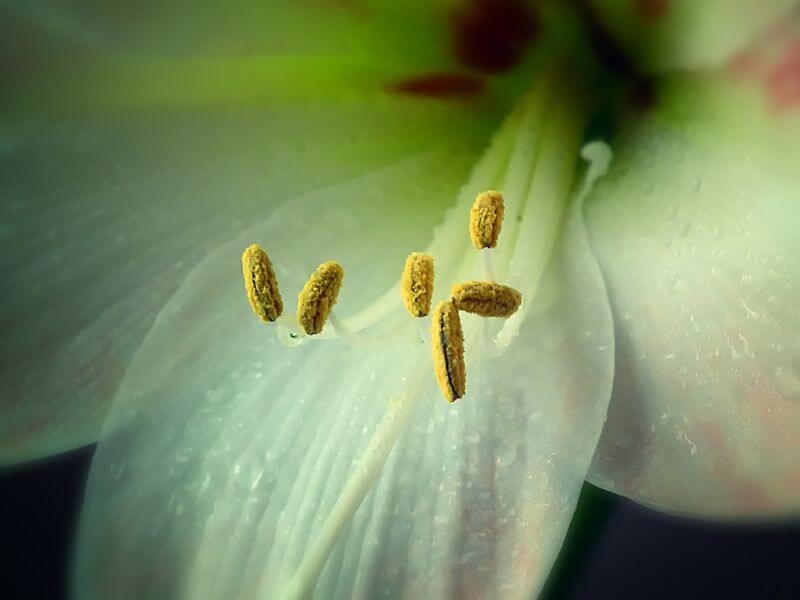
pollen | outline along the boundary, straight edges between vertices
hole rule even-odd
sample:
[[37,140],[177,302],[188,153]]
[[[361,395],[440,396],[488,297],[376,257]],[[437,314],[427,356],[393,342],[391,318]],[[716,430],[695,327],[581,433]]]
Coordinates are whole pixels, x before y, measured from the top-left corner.
[[470,234],[473,244],[477,249],[492,248],[496,247],[501,230],[505,211],[503,195],[497,191],[486,191],[477,196],[470,213]]
[[283,309],[283,304],[274,270],[268,256],[259,245],[253,244],[245,250],[242,256],[242,262],[243,276],[248,300],[255,314],[264,322],[274,322],[281,316]]
[[300,325],[308,335],[315,335],[321,332],[337,300],[344,276],[344,270],[338,262],[332,261],[321,264],[311,276],[298,296],[297,319]]
[[464,358],[464,339],[458,310],[452,300],[447,300],[439,303],[434,310],[432,321],[432,342],[434,366],[436,377],[441,390],[447,400],[451,403],[464,396],[466,389],[466,370]]
[[514,314],[520,307],[522,298],[521,293],[510,287],[491,282],[472,281],[454,285],[451,293],[453,302],[459,310],[479,315],[483,317],[498,317],[507,318]]
[[401,280],[401,290],[403,299],[408,312],[415,317],[426,317],[430,311],[434,285],[434,259],[430,254],[415,252],[407,258]]

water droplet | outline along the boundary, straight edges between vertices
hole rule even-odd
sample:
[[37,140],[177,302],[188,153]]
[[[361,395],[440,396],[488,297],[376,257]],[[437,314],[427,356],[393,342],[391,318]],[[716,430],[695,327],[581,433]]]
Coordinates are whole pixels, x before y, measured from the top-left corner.
[[294,320],[286,315],[284,315],[278,319],[276,332],[279,340],[287,347],[296,347],[303,343],[305,336],[304,332],[301,331]]
[[496,463],[499,468],[506,468],[513,464],[516,458],[517,450],[516,444],[503,441],[500,445],[496,453]]
[[677,207],[675,204],[671,204],[667,206],[667,215],[668,219],[673,220],[677,217],[678,211]]

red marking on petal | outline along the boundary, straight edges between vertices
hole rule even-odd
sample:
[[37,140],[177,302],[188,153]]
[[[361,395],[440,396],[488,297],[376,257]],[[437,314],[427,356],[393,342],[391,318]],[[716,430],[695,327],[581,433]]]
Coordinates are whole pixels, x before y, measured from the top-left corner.
[[768,92],[775,107],[779,109],[785,109],[800,106],[800,38],[791,42],[783,57],[767,76],[766,81]]
[[642,17],[648,20],[657,20],[663,17],[669,12],[670,4],[670,0],[633,0],[636,12]]
[[454,33],[454,52],[458,61],[465,66],[484,73],[494,74],[505,72],[519,63],[538,32],[538,19],[531,6],[522,0],[470,0],[467,5],[454,15],[452,25]]
[[482,79],[471,75],[455,73],[430,73],[405,79],[391,85],[389,89],[393,92],[406,95],[442,99],[461,99],[470,97],[480,94],[486,88]]

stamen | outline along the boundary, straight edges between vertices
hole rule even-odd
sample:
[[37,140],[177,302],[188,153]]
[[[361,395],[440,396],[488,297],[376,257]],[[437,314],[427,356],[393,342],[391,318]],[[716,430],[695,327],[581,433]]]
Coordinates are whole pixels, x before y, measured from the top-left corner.
[[411,315],[418,318],[427,316],[430,311],[434,285],[434,259],[430,254],[415,252],[407,258],[401,281],[401,291],[406,308]]
[[454,285],[452,289],[452,300],[458,310],[464,311],[486,317],[495,317],[508,318],[516,312],[521,305],[522,295],[518,291],[510,287],[491,282],[472,281]]
[[[504,214],[509,208],[517,216],[521,213],[528,201],[527,191],[541,151],[541,133],[546,116],[546,109],[551,101],[554,89],[552,72],[546,72],[537,81],[532,91],[523,98],[518,106],[520,116],[517,125],[517,135],[512,146],[507,164],[497,180],[500,184],[498,188],[503,190],[504,204]],[[507,276],[509,259],[516,242],[516,234],[519,227],[518,219],[514,218],[507,223],[503,223],[504,247],[484,248],[481,252],[484,264],[484,278],[491,281]],[[460,271],[473,268],[473,260],[463,253]],[[512,198],[512,207],[506,206],[505,198]],[[441,256],[436,252],[437,262],[441,265]],[[471,204],[474,208],[476,198]]]
[[306,283],[298,297],[297,318],[300,325],[308,335],[315,335],[321,332],[336,301],[344,278],[344,271],[341,265],[333,260],[320,265]]
[[466,369],[464,359],[464,339],[458,310],[452,300],[440,302],[435,308],[432,320],[432,330],[431,334],[433,351],[434,367],[438,383],[446,399],[451,403],[464,396],[466,389]]
[[283,305],[273,267],[268,256],[257,244],[253,244],[245,250],[242,256],[242,262],[243,276],[248,299],[255,314],[264,322],[274,322],[282,315]]
[[477,249],[492,248],[496,247],[502,227],[505,209],[502,193],[495,191],[486,191],[477,196],[470,213],[470,234],[473,244]]

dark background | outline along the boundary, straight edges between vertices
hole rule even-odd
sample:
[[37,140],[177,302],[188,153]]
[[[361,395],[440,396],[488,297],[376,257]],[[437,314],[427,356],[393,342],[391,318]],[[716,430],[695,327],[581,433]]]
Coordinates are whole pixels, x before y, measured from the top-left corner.
[[[547,599],[655,599],[664,598],[699,599],[719,598],[766,599],[800,599],[800,572],[797,567],[800,548],[800,525],[750,525],[726,526],[663,516],[586,484],[565,545],[544,594]],[[70,549],[76,527],[83,486],[87,477],[92,448],[0,473],[0,518],[3,522],[0,546],[0,597],[4,600],[58,600],[66,597]]]

